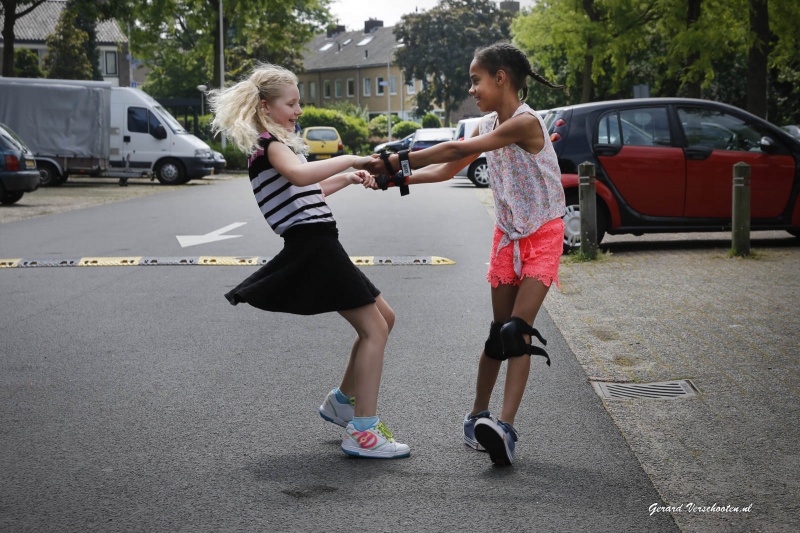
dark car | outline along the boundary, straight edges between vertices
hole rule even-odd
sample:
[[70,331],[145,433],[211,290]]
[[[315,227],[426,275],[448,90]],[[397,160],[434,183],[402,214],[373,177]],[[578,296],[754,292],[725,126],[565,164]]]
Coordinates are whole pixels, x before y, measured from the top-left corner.
[[564,246],[566,252],[580,246],[580,217],[578,195],[578,164],[588,161],[596,166],[598,242],[604,234],[636,234],[663,232],[723,231],[731,228],[733,164],[743,161],[751,166],[751,230],[782,229],[800,237],[800,141],[778,127],[734,106],[703,100],[671,98],[649,98],[591,103],[561,108],[548,114],[545,121],[558,158],[567,205]]
[[227,164],[226,160],[223,154],[217,151],[212,151],[213,164],[212,165],[214,169],[214,175],[219,174],[223,172]]
[[26,192],[33,192],[39,187],[40,177],[33,154],[15,132],[0,122],[0,204],[13,204],[20,200]]
[[402,139],[393,141],[382,143],[375,146],[373,151],[377,153],[384,149],[389,152],[396,153],[402,150],[408,149],[413,139],[415,134],[413,132]]

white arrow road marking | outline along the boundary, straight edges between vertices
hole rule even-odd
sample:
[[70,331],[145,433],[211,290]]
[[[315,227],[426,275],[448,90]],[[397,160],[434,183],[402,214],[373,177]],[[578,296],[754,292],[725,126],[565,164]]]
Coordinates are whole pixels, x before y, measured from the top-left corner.
[[222,235],[225,233],[246,224],[243,222],[237,222],[203,235],[180,235],[176,236],[181,246],[182,247],[186,247],[234,238],[242,236],[240,235]]

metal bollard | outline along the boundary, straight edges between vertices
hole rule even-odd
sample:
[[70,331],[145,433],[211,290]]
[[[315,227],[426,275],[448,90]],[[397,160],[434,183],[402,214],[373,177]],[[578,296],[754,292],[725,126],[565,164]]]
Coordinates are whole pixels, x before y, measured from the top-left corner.
[[578,166],[579,182],[579,203],[580,215],[581,237],[580,248],[582,253],[589,259],[596,259],[598,246],[597,238],[596,197],[596,189],[595,164],[588,162],[584,162]]
[[750,189],[751,185],[751,166],[743,162],[733,164],[732,218],[732,252],[734,255],[747,256],[750,252],[750,218],[751,212],[750,203],[751,193]]

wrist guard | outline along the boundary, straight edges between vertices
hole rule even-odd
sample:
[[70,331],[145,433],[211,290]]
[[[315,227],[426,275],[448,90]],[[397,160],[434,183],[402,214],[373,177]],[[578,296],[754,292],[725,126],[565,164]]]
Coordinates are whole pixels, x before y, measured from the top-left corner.
[[[408,160],[408,151],[405,150],[399,155],[401,164],[401,170],[395,173],[389,160],[390,154],[385,150],[380,150],[380,156],[387,170],[387,175],[381,175],[376,178],[376,182],[381,189],[384,190],[391,186],[398,186],[402,197],[410,193],[409,188],[407,184],[408,178],[411,174],[410,164]],[[407,166],[408,173],[405,172]]]
[[407,183],[407,178],[403,176],[401,170],[393,175],[389,176],[382,174],[375,178],[377,184],[382,190],[386,190],[390,187],[396,186],[400,188],[401,196],[409,194],[409,189]]

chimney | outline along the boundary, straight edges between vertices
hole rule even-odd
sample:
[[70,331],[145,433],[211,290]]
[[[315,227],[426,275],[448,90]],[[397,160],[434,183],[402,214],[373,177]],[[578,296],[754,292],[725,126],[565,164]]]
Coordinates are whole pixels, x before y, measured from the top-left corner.
[[364,33],[367,34],[371,33],[375,29],[383,26],[383,21],[374,19],[370,19],[366,21],[365,20]]
[[510,12],[514,15],[520,11],[520,1],[499,1],[499,9]]
[[328,28],[327,33],[327,38],[331,38],[340,33],[343,33],[345,30],[345,26],[341,25],[339,25],[332,27]]

